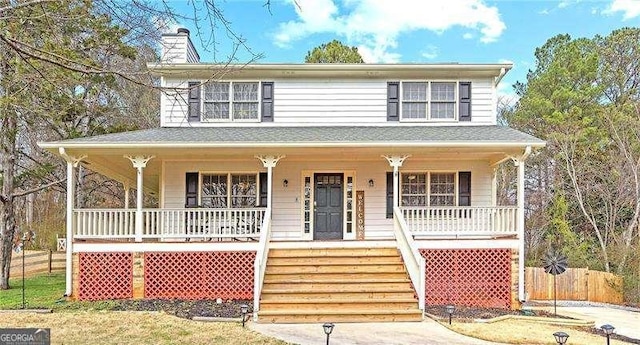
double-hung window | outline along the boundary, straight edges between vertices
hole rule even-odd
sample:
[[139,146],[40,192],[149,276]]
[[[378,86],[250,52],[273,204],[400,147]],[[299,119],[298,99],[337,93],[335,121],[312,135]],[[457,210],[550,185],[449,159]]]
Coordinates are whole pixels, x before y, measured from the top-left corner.
[[433,82],[429,81],[421,82],[402,82],[401,103],[402,120],[455,120],[457,115],[456,113],[457,105],[457,82]]
[[401,176],[401,206],[455,206],[456,202],[455,173],[403,173]]
[[212,82],[204,85],[203,110],[203,120],[222,121],[257,121],[259,117],[260,100],[259,95],[259,82]]
[[202,207],[217,208],[244,208],[257,207],[257,193],[258,189],[257,180],[257,174],[202,174],[201,189],[201,203]]

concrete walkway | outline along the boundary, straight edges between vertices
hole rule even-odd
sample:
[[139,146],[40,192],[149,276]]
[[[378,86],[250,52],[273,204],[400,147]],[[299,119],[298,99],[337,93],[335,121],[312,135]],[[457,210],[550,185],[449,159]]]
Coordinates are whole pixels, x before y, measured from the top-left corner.
[[[634,339],[640,340],[640,312],[627,309],[622,309],[613,306],[599,305],[588,305],[583,306],[558,306],[558,314],[594,321],[597,328],[605,324],[610,324],[615,327],[615,333]],[[549,309],[553,313],[553,306]]]
[[[461,335],[447,329],[430,319],[420,322],[372,323],[337,323],[330,337],[330,345],[382,344],[393,345],[425,344],[438,345],[443,344],[476,345],[488,345],[496,344]],[[262,324],[250,323],[249,327],[258,332],[291,343],[303,345],[322,345],[326,343],[326,337],[321,324]]]

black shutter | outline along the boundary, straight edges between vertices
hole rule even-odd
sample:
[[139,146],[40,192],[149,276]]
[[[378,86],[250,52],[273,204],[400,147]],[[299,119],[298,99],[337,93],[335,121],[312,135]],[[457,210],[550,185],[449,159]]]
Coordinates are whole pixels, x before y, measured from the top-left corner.
[[262,90],[262,117],[261,122],[273,122],[273,90],[274,82],[261,82]]
[[459,82],[459,121],[471,121],[471,82]]
[[266,207],[267,205],[268,191],[268,174],[265,172],[261,172],[259,175],[259,182],[260,186],[259,195],[259,205],[262,207]]
[[471,206],[471,172],[458,172],[458,193],[459,195],[458,206]]
[[388,98],[387,109],[387,121],[399,121],[399,82],[388,82],[388,89],[387,94]]
[[189,89],[188,98],[188,122],[196,122],[200,121],[200,94],[201,96],[200,87],[200,82],[189,82],[188,85]]
[[198,206],[198,172],[187,172],[185,176],[186,176],[185,181],[186,179],[185,190],[185,208],[193,208]]
[[386,218],[388,219],[393,218],[393,192],[394,194],[393,187],[393,172],[387,172],[386,175]]

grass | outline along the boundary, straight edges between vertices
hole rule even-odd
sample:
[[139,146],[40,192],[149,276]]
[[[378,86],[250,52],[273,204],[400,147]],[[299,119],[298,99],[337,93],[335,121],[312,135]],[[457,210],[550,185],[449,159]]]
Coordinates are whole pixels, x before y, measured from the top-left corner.
[[214,323],[200,322],[183,319],[160,312],[135,312],[123,311],[115,312],[95,311],[65,311],[49,314],[15,313],[8,317],[4,314],[0,323],[2,327],[19,327],[50,328],[52,335],[52,344],[182,344],[254,344],[283,345],[287,343],[260,334],[243,327],[238,323]]
[[[493,323],[454,323],[450,326],[443,322],[442,324],[456,332],[477,338],[495,342],[514,344],[540,344],[557,345],[552,334],[558,331],[563,331],[570,335],[568,340],[568,344],[577,345],[605,344],[606,340],[602,337],[588,332],[588,330],[580,327],[573,327],[529,322],[522,320],[506,320]],[[610,344],[617,345],[627,344],[627,343],[612,339]]]
[[[59,273],[55,273],[39,275],[31,277],[25,279],[25,299],[27,308],[56,308],[62,302],[65,288],[65,276],[63,271]],[[22,306],[22,278],[12,278],[10,281],[11,290],[0,291],[0,309],[20,309]]]

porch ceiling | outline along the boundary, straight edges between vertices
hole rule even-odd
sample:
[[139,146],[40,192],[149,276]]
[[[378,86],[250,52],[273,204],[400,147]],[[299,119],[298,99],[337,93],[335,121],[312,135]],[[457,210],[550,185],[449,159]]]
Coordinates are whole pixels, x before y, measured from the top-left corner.
[[144,184],[146,191],[157,192],[159,188],[159,176],[163,160],[253,160],[255,155],[286,155],[288,160],[380,160],[382,155],[411,155],[413,160],[486,160],[492,165],[510,156],[521,155],[525,147],[543,147],[545,142],[532,136],[507,127],[495,126],[468,126],[370,126],[286,127],[282,126],[238,127],[199,127],[159,128],[38,144],[56,155],[61,147],[70,155],[77,156],[87,155],[83,162],[90,169],[135,187],[136,171],[126,156],[144,155],[153,156],[144,170]]

